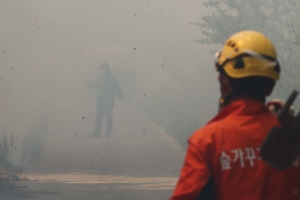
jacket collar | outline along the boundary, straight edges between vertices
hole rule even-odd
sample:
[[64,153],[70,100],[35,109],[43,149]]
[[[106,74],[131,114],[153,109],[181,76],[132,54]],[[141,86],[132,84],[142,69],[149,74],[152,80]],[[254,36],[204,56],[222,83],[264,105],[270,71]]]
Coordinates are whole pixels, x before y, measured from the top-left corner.
[[268,112],[268,110],[266,106],[261,102],[256,100],[248,99],[241,99],[233,101],[223,108],[222,109],[212,120],[207,123],[208,124],[212,122],[218,121],[230,115],[230,116],[237,115],[235,116],[242,115],[256,115],[263,112]]

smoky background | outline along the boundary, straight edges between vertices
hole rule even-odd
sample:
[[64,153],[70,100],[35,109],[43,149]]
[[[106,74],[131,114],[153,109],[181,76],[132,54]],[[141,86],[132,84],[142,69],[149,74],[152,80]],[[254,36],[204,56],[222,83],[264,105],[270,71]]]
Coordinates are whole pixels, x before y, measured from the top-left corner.
[[19,164],[28,164],[37,159],[43,151],[43,146],[49,134],[65,135],[66,140],[76,134],[83,136],[87,136],[93,132],[96,110],[96,92],[88,89],[84,83],[95,79],[99,74],[99,65],[103,62],[109,62],[113,74],[117,75],[125,97],[122,101],[116,100],[115,108],[122,106],[135,106],[141,114],[163,128],[171,135],[181,141],[185,141],[192,132],[211,118],[217,111],[218,94],[217,75],[213,67],[213,56],[209,51],[216,50],[216,46],[202,45],[193,42],[201,36],[198,27],[189,24],[200,18],[201,14],[208,13],[209,9],[204,9],[201,1],[191,0],[185,1],[151,0],[147,1],[133,0],[103,0],[99,1],[93,0],[82,1],[70,0],[37,1],[32,0],[24,1],[14,1],[2,0],[0,8],[0,22],[1,26],[0,39],[0,110],[2,134],[6,134],[9,138],[13,135],[14,144],[13,161]]

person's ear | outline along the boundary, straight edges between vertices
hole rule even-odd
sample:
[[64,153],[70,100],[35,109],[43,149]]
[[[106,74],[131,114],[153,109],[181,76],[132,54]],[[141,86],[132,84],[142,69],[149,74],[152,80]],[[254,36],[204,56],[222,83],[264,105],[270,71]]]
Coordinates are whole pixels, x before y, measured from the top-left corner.
[[218,78],[220,85],[220,91],[223,97],[224,96],[225,96],[232,92],[232,88],[229,81],[227,76],[225,75],[220,74]]

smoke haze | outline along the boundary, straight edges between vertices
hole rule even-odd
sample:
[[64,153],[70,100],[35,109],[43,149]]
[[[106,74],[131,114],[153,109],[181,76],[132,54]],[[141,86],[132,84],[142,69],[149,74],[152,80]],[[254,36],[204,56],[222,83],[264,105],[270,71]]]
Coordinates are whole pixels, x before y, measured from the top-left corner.
[[[15,153],[14,162],[21,163],[31,154],[37,157],[42,156],[38,152],[47,152],[51,147],[42,148],[52,140],[46,138],[55,135],[64,136],[66,142],[76,137],[87,138],[93,133],[95,125],[97,97],[96,91],[87,88],[86,83],[96,80],[100,72],[98,66],[105,61],[110,64],[111,71],[119,80],[124,96],[123,100],[116,99],[113,116],[124,123],[114,123],[114,130],[111,137],[122,129],[133,129],[136,125],[141,131],[147,132],[142,124],[131,124],[125,120],[139,116],[130,109],[134,106],[144,116],[171,135],[176,123],[184,121],[188,122],[191,117],[196,123],[192,126],[185,124],[183,128],[185,132],[184,141],[199,126],[203,124],[217,112],[218,93],[217,76],[213,64],[213,56],[210,52],[216,48],[195,43],[201,36],[198,27],[190,24],[199,20],[201,16],[210,11],[202,6],[202,1],[192,0],[183,1],[179,0],[90,0],[83,1],[75,0],[28,0],[20,1],[2,0],[0,4],[0,22],[1,26],[0,39],[0,127],[11,133],[16,134],[19,139],[16,145],[20,152]],[[121,137],[126,137],[126,130]],[[126,110],[126,114],[118,114]],[[176,171],[174,177],[179,176]],[[182,162],[181,158],[178,163]]]

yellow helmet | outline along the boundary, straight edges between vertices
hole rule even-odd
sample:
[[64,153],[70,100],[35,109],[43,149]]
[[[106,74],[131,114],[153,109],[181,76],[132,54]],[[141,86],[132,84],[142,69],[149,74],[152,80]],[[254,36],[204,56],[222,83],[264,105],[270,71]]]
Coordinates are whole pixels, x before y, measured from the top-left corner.
[[223,69],[228,76],[234,78],[243,78],[253,76],[258,76],[267,77],[275,80],[279,80],[280,70],[280,65],[277,59],[277,55],[274,46],[270,40],[265,36],[261,33],[256,31],[242,31],[231,36],[225,43],[222,49],[215,54],[215,62],[216,66],[219,71]]

